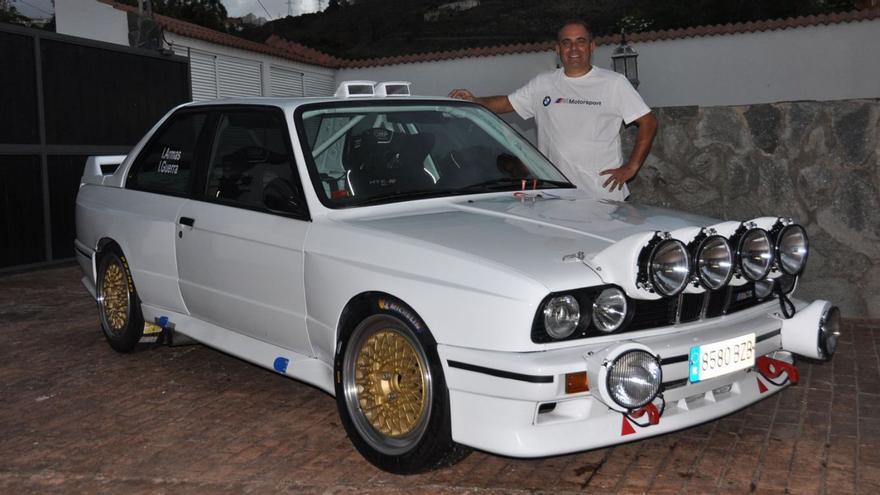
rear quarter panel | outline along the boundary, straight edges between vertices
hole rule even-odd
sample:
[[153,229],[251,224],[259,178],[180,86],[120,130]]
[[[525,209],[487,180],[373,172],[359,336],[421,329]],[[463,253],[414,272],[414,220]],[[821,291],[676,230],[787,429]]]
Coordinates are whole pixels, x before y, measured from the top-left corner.
[[184,199],[119,188],[86,184],[80,188],[76,202],[77,239],[90,248],[97,249],[103,239],[110,239],[119,245],[129,264],[135,285],[142,302],[185,313],[177,281],[177,269],[175,259],[176,219]]

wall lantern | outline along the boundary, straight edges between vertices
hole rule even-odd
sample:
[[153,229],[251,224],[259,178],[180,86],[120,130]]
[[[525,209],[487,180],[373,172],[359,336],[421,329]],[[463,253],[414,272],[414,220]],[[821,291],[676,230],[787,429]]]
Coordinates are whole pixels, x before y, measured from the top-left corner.
[[625,75],[636,90],[639,86],[638,71],[638,64],[637,62],[638,52],[627,43],[626,39],[625,32],[621,30],[621,42],[614,50],[611,57],[614,71]]

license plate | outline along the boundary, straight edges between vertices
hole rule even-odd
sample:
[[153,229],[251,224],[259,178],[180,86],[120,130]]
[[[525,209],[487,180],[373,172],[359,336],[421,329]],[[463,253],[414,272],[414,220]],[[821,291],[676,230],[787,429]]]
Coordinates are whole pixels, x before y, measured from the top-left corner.
[[689,355],[690,370],[689,375],[689,382],[694,383],[754,366],[755,360],[755,334],[754,333],[704,345],[691,347]]

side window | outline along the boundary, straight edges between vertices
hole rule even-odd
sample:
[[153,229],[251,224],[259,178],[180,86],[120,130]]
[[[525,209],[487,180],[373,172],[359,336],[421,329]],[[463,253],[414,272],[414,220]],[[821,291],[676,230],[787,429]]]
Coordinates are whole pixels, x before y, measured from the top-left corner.
[[206,119],[206,113],[186,113],[172,116],[169,124],[159,131],[141,152],[136,162],[129,173],[127,181],[127,187],[171,195],[186,195],[189,191],[198,139]]
[[258,110],[235,110],[222,113],[219,120],[210,155],[205,195],[208,199],[248,207],[294,214],[304,212],[298,179],[288,145],[287,132],[281,112]]

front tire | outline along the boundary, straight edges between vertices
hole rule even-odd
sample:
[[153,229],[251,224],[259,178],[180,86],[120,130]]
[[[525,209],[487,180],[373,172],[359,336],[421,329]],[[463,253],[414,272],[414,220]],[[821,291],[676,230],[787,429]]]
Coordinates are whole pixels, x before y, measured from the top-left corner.
[[97,300],[102,330],[110,346],[116,351],[125,353],[133,351],[143,335],[144,323],[140,304],[128,266],[126,258],[118,250],[111,249],[100,257],[96,286]]
[[366,316],[340,343],[335,361],[336,399],[339,414],[350,439],[361,454],[370,462],[381,469],[398,474],[413,474],[451,465],[467,456],[471,450],[452,441],[448,393],[434,342],[423,327],[418,333],[409,324],[392,314],[379,313]]

